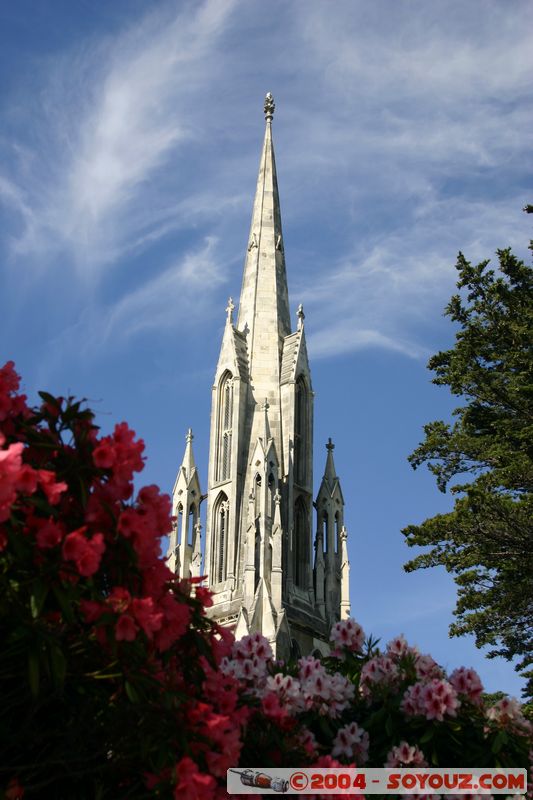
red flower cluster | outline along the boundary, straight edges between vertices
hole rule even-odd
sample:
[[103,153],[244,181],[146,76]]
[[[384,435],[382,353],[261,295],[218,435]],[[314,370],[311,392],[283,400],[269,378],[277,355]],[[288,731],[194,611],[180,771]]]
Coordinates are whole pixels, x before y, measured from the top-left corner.
[[[32,659],[42,687],[51,662],[65,682],[65,658],[71,659],[66,676],[74,675],[73,654],[81,654],[79,684],[85,686],[89,673],[95,682],[94,719],[112,709],[128,718],[143,696],[152,708],[158,708],[159,723],[176,732],[152,751],[142,742],[135,746],[127,737],[126,783],[158,785],[158,792],[181,798],[214,798],[224,781],[227,767],[237,765],[243,743],[243,729],[249,714],[237,681],[217,671],[217,664],[230,652],[234,637],[206,620],[203,607],[210,604],[210,593],[203,587],[178,581],[161,557],[161,540],[171,529],[171,500],[154,486],[144,487],[133,500],[133,475],[142,469],[144,445],[123,422],[111,434],[100,438],[91,414],[72,401],[45,396],[41,408],[30,412],[23,396],[17,395],[19,380],[11,363],[0,371],[0,550],[17,586],[27,585],[26,595],[17,598],[17,611],[27,602],[28,616],[20,620],[20,631],[30,624],[35,628],[33,636],[45,635],[50,643]],[[123,744],[122,739],[107,746],[113,758],[102,757],[103,764],[112,770],[114,758],[121,763]],[[22,771],[8,776],[10,793],[32,781]],[[99,709],[96,697],[101,686],[109,686],[104,706]],[[70,632],[74,638],[68,650],[58,654]],[[25,583],[16,579],[17,569],[25,572]],[[140,708],[137,725],[147,716]],[[166,767],[163,753],[173,755]],[[87,659],[97,667],[88,672]]]

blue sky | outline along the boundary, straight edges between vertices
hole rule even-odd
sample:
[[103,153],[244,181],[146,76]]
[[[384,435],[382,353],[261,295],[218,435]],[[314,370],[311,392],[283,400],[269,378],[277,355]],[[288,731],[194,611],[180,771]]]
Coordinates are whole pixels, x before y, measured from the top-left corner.
[[292,312],[303,301],[315,392],[315,485],[322,474],[327,436],[336,441],[335,458],[347,503],[353,616],[384,642],[400,631],[446,666],[475,666],[487,688],[519,694],[520,682],[507,662],[486,660],[470,639],[447,639],[455,598],[454,582],[440,569],[406,575],[401,567],[410,556],[400,528],[451,507],[425,470],[413,472],[405,459],[421,439],[423,423],[448,416],[453,405],[445,389],[432,386],[425,364],[431,354],[452,344],[453,330],[441,312],[454,288],[456,253],[478,261],[509,245],[525,259],[531,231],[522,207],[531,200],[532,130],[533,5],[525,0],[444,0],[271,2],[228,0],[189,2],[18,0],[0,8],[0,250],[0,359],[14,358],[31,400],[40,388],[89,398],[105,431],[125,418],[146,441],[148,461],[142,480],[170,490],[182,455],[186,428],[192,426],[205,489],[211,387],[229,296],[238,297],[264,125],[261,102],[270,89],[277,103],[274,132]]

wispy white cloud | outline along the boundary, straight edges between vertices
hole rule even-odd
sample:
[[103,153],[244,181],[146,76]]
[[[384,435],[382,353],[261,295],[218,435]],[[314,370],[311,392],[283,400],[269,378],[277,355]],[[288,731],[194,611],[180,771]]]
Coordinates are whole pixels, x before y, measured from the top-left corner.
[[149,280],[139,288],[126,294],[110,309],[102,313],[101,338],[97,346],[105,345],[111,341],[118,341],[122,344],[132,336],[142,331],[153,329],[163,332],[169,329],[185,326],[191,317],[189,312],[193,309],[198,314],[205,310],[212,298],[212,294],[225,279],[225,272],[216,258],[216,240],[208,238],[200,250],[188,253],[178,262],[173,264],[156,277]]
[[303,267],[296,280],[297,300],[303,299],[310,311],[310,352],[315,357],[379,346],[418,358],[433,350],[426,338],[455,285],[454,261],[459,248],[474,261],[492,257],[496,248],[512,245],[523,255],[529,238],[528,221],[519,211],[528,199],[523,176],[533,170],[531,124],[533,108],[529,86],[533,64],[532,7],[520,2],[511,16],[501,2],[486,2],[481,18],[478,3],[467,5],[452,0],[438,7],[420,1],[411,4],[409,13],[400,5],[341,2],[332,15],[326,3],[313,2],[293,13],[308,50],[295,52],[312,67],[315,91],[300,101],[294,91],[294,118],[306,116],[303,103],[312,104],[313,114],[288,159],[291,171],[305,175],[297,183],[306,203],[292,210],[299,225],[308,213],[323,232],[327,248],[313,235],[309,249],[298,257]]
[[[165,248],[165,238],[178,233],[175,253],[201,251],[204,237],[216,237],[222,262],[241,259],[260,141],[260,92],[272,88],[278,103],[275,130],[291,289],[308,307],[311,355],[329,355],[369,347],[382,347],[417,358],[431,349],[423,329],[439,314],[454,284],[453,260],[460,247],[474,260],[490,255],[497,246],[528,241],[527,226],[518,209],[530,198],[519,188],[531,163],[531,104],[529,81],[533,60],[530,5],[518,2],[516,15],[495,0],[466,4],[450,0],[440,6],[415,0],[409,11],[381,0],[371,3],[338,0],[333,13],[323,0],[290,5],[275,1],[267,17],[260,2],[210,0],[199,4],[162,4],[118,34],[95,37],[56,57],[52,70],[43,77],[43,89],[26,103],[36,111],[28,123],[40,134],[30,142],[12,144],[13,165],[0,185],[0,196],[23,223],[8,236],[18,260],[50,272],[52,263],[76,265],[78,282],[92,281],[91,303],[99,304],[106,336],[127,336],[137,328],[166,327],[167,313],[139,313],[142,322],[128,322],[128,307],[150,308],[150,285],[138,289],[139,274],[126,273],[125,264],[144,251],[156,260],[151,271],[154,297],[173,291],[181,267],[164,268],[173,258]],[[106,311],[113,265],[121,281],[113,314]],[[107,290],[98,296],[99,278]]]
[[426,358],[432,351],[433,344],[427,338],[455,286],[456,274],[453,268],[458,251],[462,250],[467,258],[474,263],[488,258],[497,264],[496,249],[511,246],[520,255],[524,255],[528,234],[528,221],[519,211],[527,198],[518,194],[513,203],[460,201],[455,198],[431,198],[425,206],[419,205],[409,228],[404,231],[381,231],[373,238],[354,246],[352,253],[341,257],[337,263],[325,265],[298,294],[310,310],[313,323],[309,337],[309,346],[312,357],[323,357],[376,347],[383,348],[414,358]]
[[[65,250],[85,278],[96,275],[103,266],[113,262],[134,243],[149,239],[155,229],[172,227],[168,207],[177,201],[165,194],[165,168],[178,147],[195,135],[194,124],[187,115],[191,92],[208,79],[218,41],[236,0],[208,0],[194,9],[185,8],[178,14],[166,5],[141,19],[117,37],[107,37],[88,44],[79,55],[70,52],[60,55],[52,68],[33,120],[43,130],[37,146],[39,151],[29,170],[20,169],[13,180],[4,180],[2,196],[21,216],[24,228],[13,244],[17,256],[44,258]],[[180,162],[175,159],[173,186],[179,185]],[[174,218],[174,228],[180,224],[179,216]]]

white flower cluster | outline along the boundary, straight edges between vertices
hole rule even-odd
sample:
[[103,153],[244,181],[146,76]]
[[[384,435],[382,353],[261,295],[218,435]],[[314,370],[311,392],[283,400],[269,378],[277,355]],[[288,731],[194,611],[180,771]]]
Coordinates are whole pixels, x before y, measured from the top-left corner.
[[246,681],[255,685],[263,685],[267,675],[268,663],[273,657],[272,649],[267,639],[257,632],[256,634],[246,636],[233,644],[231,660],[226,657],[221,661],[220,670],[227,675],[231,675],[237,679]]
[[274,692],[278,695],[281,704],[291,713],[295,714],[313,709],[320,714],[334,718],[347,708],[354,697],[355,691],[353,684],[339,673],[329,674],[318,659],[309,656],[299,660],[298,678],[278,673],[267,678],[263,693]]
[[390,657],[381,655],[373,658],[364,665],[361,671],[360,682],[360,688],[361,694],[365,697],[369,697],[376,685],[380,685],[395,686],[399,680],[400,674],[398,667]]
[[394,747],[388,752],[385,767],[423,766],[427,766],[424,754],[417,746],[411,746],[404,739],[398,746]]
[[358,726],[356,722],[352,722],[339,730],[334,740],[331,754],[334,758],[338,757],[342,757],[348,760],[354,759],[357,766],[361,765],[368,759],[369,739],[368,733]]
[[350,618],[337,622],[332,628],[330,634],[330,640],[334,646],[331,655],[341,659],[344,658],[346,651],[353,652],[361,652],[365,637],[362,627],[352,618]]
[[487,718],[493,721],[504,727],[521,732],[533,732],[533,726],[523,715],[519,701],[511,697],[504,697],[492,706],[487,712]]

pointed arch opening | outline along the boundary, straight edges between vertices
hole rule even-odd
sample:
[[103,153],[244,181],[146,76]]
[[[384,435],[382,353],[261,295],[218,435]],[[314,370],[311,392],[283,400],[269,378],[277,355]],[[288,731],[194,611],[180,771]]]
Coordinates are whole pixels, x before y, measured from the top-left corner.
[[217,399],[218,403],[217,437],[216,460],[216,480],[220,482],[231,479],[231,453],[232,433],[233,411],[233,376],[231,372],[227,370],[222,376],[219,383]]
[[176,534],[175,545],[176,549],[177,549],[183,536],[183,506],[181,502],[176,506],[176,513],[175,528]]
[[275,494],[276,488],[274,476],[272,472],[270,472],[268,478],[268,506],[269,514],[272,520],[274,518],[275,504]]
[[295,415],[294,438],[294,473],[296,483],[302,486],[308,485],[308,465],[307,461],[309,410],[309,391],[304,377],[300,375],[297,380],[295,386]]
[[194,503],[190,505],[187,522],[187,543],[192,546],[193,542],[194,531],[194,527],[196,523],[197,514],[195,505]]
[[257,474],[254,481],[254,512],[256,520],[260,516],[261,512],[262,481],[261,476]]
[[211,567],[212,583],[218,583],[222,582],[226,579],[227,565],[227,543],[228,537],[229,505],[227,495],[222,491],[216,501],[213,511],[213,522],[214,542],[212,563]]
[[295,585],[303,589],[307,588],[306,584],[307,578],[308,542],[309,536],[307,507],[304,498],[300,497],[296,500],[294,515],[293,567],[293,576]]

